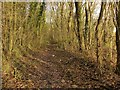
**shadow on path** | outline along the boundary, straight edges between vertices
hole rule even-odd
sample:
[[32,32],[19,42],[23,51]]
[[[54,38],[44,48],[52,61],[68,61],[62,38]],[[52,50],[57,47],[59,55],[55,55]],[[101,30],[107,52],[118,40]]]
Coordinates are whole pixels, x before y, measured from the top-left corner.
[[[69,88],[99,88],[103,89],[120,88],[120,80],[118,76],[114,74],[105,74],[101,76],[100,77],[98,72],[97,72],[95,63],[92,62],[85,57],[81,56],[76,57],[76,55],[72,53],[65,51],[56,49],[56,48],[49,46],[50,47],[39,50],[35,51],[31,51],[29,56],[25,56],[19,60],[17,61],[15,61],[15,65],[14,65],[19,72],[22,73],[20,80],[17,81],[17,80],[13,82],[9,80],[7,81],[8,85],[8,87],[15,87],[22,88],[20,87],[29,88]],[[14,83],[13,86],[10,86],[10,83]],[[21,81],[21,82],[18,81],[22,80]],[[17,73],[16,71],[15,74]],[[81,53],[80,55],[82,55]]]

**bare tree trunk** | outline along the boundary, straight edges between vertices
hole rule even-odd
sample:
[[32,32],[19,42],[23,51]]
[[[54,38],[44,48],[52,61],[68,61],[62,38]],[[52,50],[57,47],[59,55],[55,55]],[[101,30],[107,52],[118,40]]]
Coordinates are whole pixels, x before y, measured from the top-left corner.
[[85,48],[87,51],[88,47],[88,45],[87,47],[88,43],[88,26],[89,28],[88,23],[88,11],[87,7],[87,3],[86,1],[85,12],[86,17],[85,22],[85,27],[84,38]]
[[96,55],[98,66],[98,67],[100,70],[101,72],[101,61],[99,59],[99,46],[100,48],[99,38],[98,34],[99,34],[98,28],[100,23],[102,19],[104,8],[104,3],[102,1],[101,6],[101,8],[100,13],[98,19],[97,24],[95,28],[95,32],[96,46]]
[[117,3],[116,16],[117,23],[116,32],[116,41],[117,55],[117,62],[116,69],[116,73],[120,75],[120,15],[119,17],[120,13],[120,2]]
[[[0,62],[2,62],[2,2],[0,2]],[[2,63],[0,63],[0,89],[2,89]]]
[[71,43],[70,37],[71,39],[70,32],[71,29],[70,22],[71,24],[70,20],[71,22],[73,8],[72,2],[71,2],[67,4],[69,4],[70,11],[69,12],[68,20],[67,31],[67,35],[68,37],[67,36],[68,40],[67,38],[68,41],[69,46]]
[[63,13],[64,7],[64,3],[62,2],[60,3],[61,7],[61,13],[60,11],[61,19],[60,25],[61,33],[60,31],[61,35],[61,38],[62,44],[61,44],[63,49],[65,49],[65,44],[64,46],[65,41],[64,43],[64,39],[63,35],[64,31],[63,28],[64,30],[63,24],[63,20],[64,14]]
[[80,17],[81,11],[81,7],[79,7],[80,5],[79,6],[80,2],[75,2],[76,14],[77,26],[77,36],[79,47],[79,51],[83,50],[82,49],[82,43],[80,33]]

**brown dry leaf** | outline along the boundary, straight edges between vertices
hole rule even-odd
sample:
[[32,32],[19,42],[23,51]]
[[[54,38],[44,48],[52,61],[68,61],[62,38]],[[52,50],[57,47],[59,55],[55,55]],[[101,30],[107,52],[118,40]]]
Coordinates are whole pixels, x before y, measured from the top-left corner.
[[72,88],[77,88],[79,86],[75,85],[72,85]]

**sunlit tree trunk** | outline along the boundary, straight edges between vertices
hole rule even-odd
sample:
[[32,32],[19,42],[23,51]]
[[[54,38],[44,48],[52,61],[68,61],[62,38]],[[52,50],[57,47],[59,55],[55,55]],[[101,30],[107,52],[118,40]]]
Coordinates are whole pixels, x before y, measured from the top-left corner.
[[62,2],[59,4],[61,5],[61,9],[60,13],[61,17],[60,27],[61,31],[60,29],[61,33],[60,31],[61,37],[62,44],[61,44],[63,49],[65,49],[65,45],[63,44],[65,44],[64,40],[63,36],[64,38],[63,34],[64,36],[64,31],[63,22],[63,18],[64,14],[63,13],[64,7],[64,3]]
[[71,25],[69,24],[73,23],[71,21],[73,9],[73,7],[72,3],[68,3],[69,5],[70,11],[69,9],[68,19],[67,32],[67,37],[68,43],[70,46],[71,42]]
[[102,61],[98,58],[100,57],[99,52],[100,45],[99,36],[99,29],[98,28],[102,19],[104,8],[104,2],[102,2],[101,5],[100,13],[98,18],[97,23],[95,28],[95,32],[96,46],[96,57],[98,65],[98,67],[101,73],[101,67]]

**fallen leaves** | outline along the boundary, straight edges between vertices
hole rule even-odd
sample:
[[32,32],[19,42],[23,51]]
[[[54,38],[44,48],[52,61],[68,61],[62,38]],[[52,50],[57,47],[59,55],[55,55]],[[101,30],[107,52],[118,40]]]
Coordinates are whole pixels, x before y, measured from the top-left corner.
[[78,86],[76,85],[71,85],[73,89],[74,88],[78,88]]
[[[47,50],[41,50],[38,52],[33,51],[33,55],[25,57],[25,61],[23,57],[22,60],[17,63],[21,66],[25,65],[25,67],[19,67],[20,70],[25,79],[23,80],[16,80],[15,78],[13,79],[8,78],[3,84],[3,87],[28,88],[44,88],[48,87],[55,88],[65,87],[72,88],[109,88],[118,87],[120,84],[120,83],[118,83],[120,80],[118,76],[115,76],[115,74],[105,73],[101,76],[100,76],[98,71],[97,71],[95,63],[90,61],[90,57],[89,60],[85,56],[84,59],[82,54],[80,54],[80,55],[72,53],[72,54],[66,51],[55,50],[49,49],[45,49]],[[5,80],[6,77],[8,77],[8,75],[10,75],[5,73],[3,79]]]

